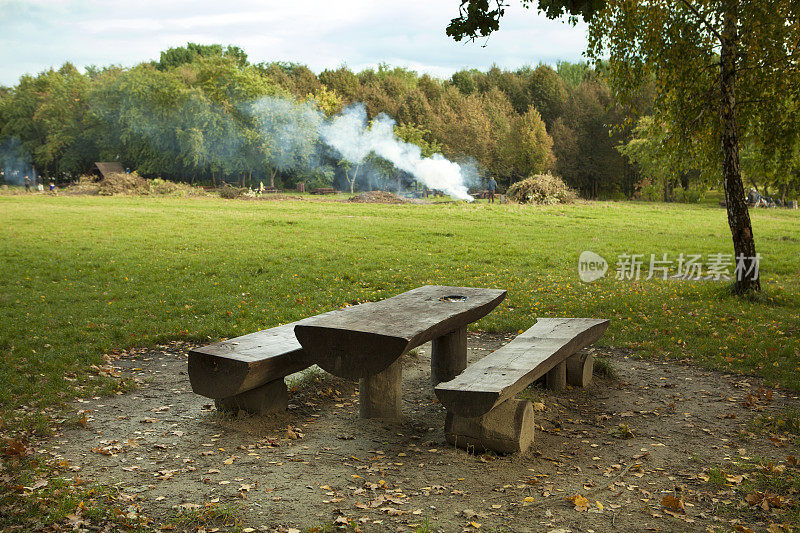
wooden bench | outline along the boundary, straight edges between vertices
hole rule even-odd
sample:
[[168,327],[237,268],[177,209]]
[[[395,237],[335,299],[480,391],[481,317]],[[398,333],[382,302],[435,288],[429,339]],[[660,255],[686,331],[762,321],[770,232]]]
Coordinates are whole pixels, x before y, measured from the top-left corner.
[[359,379],[360,413],[363,418],[395,418],[401,416],[401,357],[410,350],[432,340],[431,380],[435,384],[452,379],[466,368],[466,333],[468,324],[485,316],[505,298],[506,290],[440,286],[424,286],[384,300],[350,307],[298,323],[294,329],[296,337],[311,360],[330,373],[348,379]]
[[533,411],[529,401],[514,400],[515,395],[539,378],[545,376],[548,388],[562,391],[568,383],[584,387],[591,381],[593,362],[591,354],[579,351],[600,339],[609,324],[609,320],[578,318],[539,319],[535,325],[509,343],[470,366],[452,380],[438,384],[435,388],[436,397],[448,410],[445,431],[448,442],[461,447],[473,447],[477,449],[490,449],[503,453],[523,451],[533,442]]
[[324,195],[331,194],[335,194],[336,192],[334,188],[330,187],[324,187],[320,188],[316,188],[310,193],[313,194]]
[[306,355],[294,334],[294,327],[304,321],[299,321],[193,349],[189,352],[188,372],[193,392],[214,399],[217,409],[236,412],[240,409],[257,414],[265,414],[286,409],[289,397],[283,377],[307,368],[313,364],[313,360]]

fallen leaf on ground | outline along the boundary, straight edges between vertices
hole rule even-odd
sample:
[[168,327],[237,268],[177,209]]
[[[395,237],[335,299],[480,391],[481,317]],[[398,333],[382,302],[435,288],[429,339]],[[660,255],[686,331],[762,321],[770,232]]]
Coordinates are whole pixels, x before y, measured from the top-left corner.
[[574,504],[574,509],[578,511],[584,511],[588,510],[589,500],[580,494],[576,494],[576,495],[569,497],[564,498]]
[[682,498],[676,498],[673,494],[668,494],[663,497],[661,502],[664,507],[670,510],[677,512],[685,512],[685,508],[684,503]]

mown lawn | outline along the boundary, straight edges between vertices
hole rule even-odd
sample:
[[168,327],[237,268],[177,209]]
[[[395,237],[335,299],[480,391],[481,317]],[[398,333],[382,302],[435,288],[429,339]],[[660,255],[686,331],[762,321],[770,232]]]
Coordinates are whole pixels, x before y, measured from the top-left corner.
[[[306,201],[230,201],[208,198],[49,197],[0,195],[0,412],[5,426],[47,428],[45,413],[67,397],[113,391],[118,385],[87,370],[101,361],[103,353],[177,338],[207,341],[243,334],[353,303],[387,297],[423,284],[449,284],[507,288],[509,296],[502,306],[474,326],[479,329],[512,331],[527,328],[540,316],[611,317],[612,324],[602,344],[637,349],[642,356],[681,358],[704,366],[765,376],[771,383],[800,391],[800,211],[758,210],[752,213],[767,298],[753,302],[727,296],[720,283],[614,280],[614,263],[622,253],[689,254],[732,253],[724,209],[706,206],[606,202],[544,208],[486,204],[380,205]],[[579,282],[576,259],[583,249],[599,253],[611,263],[608,277],[591,285]]]

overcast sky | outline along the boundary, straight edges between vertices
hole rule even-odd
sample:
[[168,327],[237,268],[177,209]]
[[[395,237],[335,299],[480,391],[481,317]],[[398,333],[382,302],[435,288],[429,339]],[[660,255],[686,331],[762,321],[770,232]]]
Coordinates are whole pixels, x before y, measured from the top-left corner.
[[305,64],[316,72],[345,64],[356,71],[383,62],[445,77],[464,67],[486,69],[493,64],[510,69],[541,62],[553,64],[559,60],[579,61],[586,46],[585,28],[547,19],[534,11],[522,9],[517,0],[512,0],[500,30],[489,39],[473,43],[456,43],[444,35],[446,24],[457,14],[459,0],[409,0],[398,2],[367,0],[286,0],[279,1],[231,0],[0,0],[0,85],[13,85],[24,73],[36,73],[71,60],[76,66],[117,64],[130,65],[158,57],[161,50],[190,42],[234,44],[246,50],[251,62],[272,61],[290,61]]

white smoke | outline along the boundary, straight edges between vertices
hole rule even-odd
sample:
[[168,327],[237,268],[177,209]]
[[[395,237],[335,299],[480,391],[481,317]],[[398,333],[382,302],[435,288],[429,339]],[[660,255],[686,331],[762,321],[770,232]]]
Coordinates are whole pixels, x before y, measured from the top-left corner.
[[445,158],[439,154],[429,157],[422,157],[419,146],[399,140],[394,132],[395,122],[385,114],[381,114],[368,125],[366,111],[363,104],[356,104],[346,109],[340,114],[321,124],[320,135],[324,142],[339,152],[343,158],[354,164],[360,164],[372,152],[390,162],[397,168],[410,174],[430,188],[442,191],[454,198],[463,200],[472,201],[473,197],[468,194],[465,176],[460,165]]

